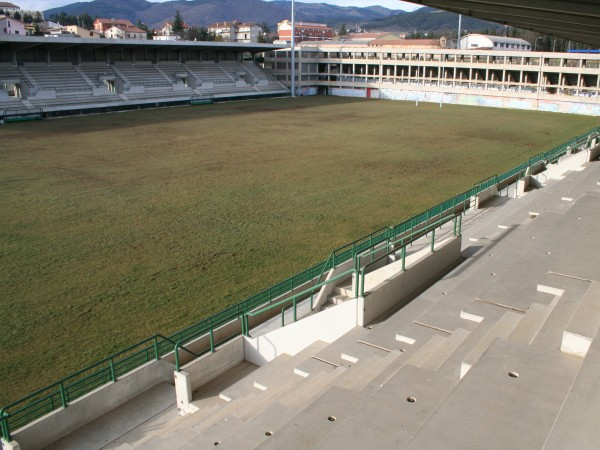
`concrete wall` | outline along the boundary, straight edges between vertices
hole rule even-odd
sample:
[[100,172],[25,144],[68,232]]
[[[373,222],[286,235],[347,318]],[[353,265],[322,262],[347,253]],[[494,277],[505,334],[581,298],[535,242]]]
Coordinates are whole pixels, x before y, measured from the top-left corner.
[[597,159],[600,155],[600,145],[597,145],[598,140],[594,138],[593,144],[594,142],[594,147],[589,150],[588,151],[588,161],[592,161]]
[[382,314],[394,307],[402,306],[411,295],[437,278],[459,260],[461,248],[461,235],[451,239],[444,245],[438,248],[432,253],[407,267],[405,273],[400,270],[394,275],[379,284],[366,293],[364,298],[359,298],[359,306],[358,325],[363,326],[367,325]]
[[[600,104],[596,102],[577,101],[577,96],[570,100],[564,97],[556,98],[544,94],[538,97],[533,94],[510,92],[502,94],[491,91],[480,91],[476,93],[460,92],[449,92],[432,90],[427,92],[427,86],[421,86],[410,89],[387,87],[383,85],[380,91],[380,98],[399,100],[463,105],[532,110],[596,116],[600,116]],[[344,96],[346,91],[351,91],[347,95],[361,96],[350,89],[332,89],[330,94]]]
[[175,380],[177,403],[178,411],[183,415],[194,411],[190,406],[193,391],[204,385],[245,360],[244,355],[244,338],[240,336],[218,348],[214,353],[209,353],[193,361],[187,365],[181,368],[181,372],[175,372]]
[[483,203],[487,200],[498,195],[498,186],[494,185],[482,191],[478,194],[475,197],[475,204],[474,208],[479,209]]
[[589,155],[587,151],[582,151],[580,152],[569,156],[561,160],[556,164],[548,164],[545,171],[539,173],[533,176],[534,179],[543,185],[549,180],[558,179],[563,179],[565,172],[572,170],[581,170],[581,167],[588,161]]
[[245,359],[257,365],[263,365],[284,353],[294,355],[318,340],[330,343],[343,335],[356,326],[357,322],[357,300],[353,299],[331,308],[261,336],[255,337],[245,337]]
[[244,341],[242,335],[238,337],[220,347],[213,353],[209,353],[193,361],[180,369],[189,375],[192,387],[194,390],[210,381],[236,365],[244,361]]
[[100,388],[69,404],[67,408],[58,410],[34,422],[14,433],[12,437],[20,445],[22,450],[34,450],[43,448],[99,417],[109,412],[138,395],[162,382],[173,382],[173,376],[174,366],[166,361],[161,360],[151,362],[130,373],[114,382]]
[[[218,328],[213,331],[214,341],[219,342],[224,340],[236,334],[241,333],[241,321],[236,319]],[[281,314],[281,308],[276,308],[255,316],[248,316],[250,329],[273,317],[277,316]],[[185,347],[195,353],[199,353],[204,351],[210,347],[210,338],[208,334],[185,345]],[[309,288],[315,284],[314,279],[301,285],[295,287],[293,291],[289,292],[271,300],[272,301],[260,307],[262,308],[290,297]],[[188,363],[194,359],[194,357],[181,349],[179,356],[181,366]],[[170,361],[174,361],[174,358],[171,354],[164,357]]]

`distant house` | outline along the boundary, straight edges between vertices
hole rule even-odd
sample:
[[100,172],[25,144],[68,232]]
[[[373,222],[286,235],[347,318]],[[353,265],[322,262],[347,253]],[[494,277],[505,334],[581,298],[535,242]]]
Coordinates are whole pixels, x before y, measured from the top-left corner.
[[26,35],[25,28],[25,24],[19,20],[13,18],[9,16],[4,15],[0,15],[0,35],[19,35],[24,36]]
[[[295,22],[295,42],[298,43],[305,41],[317,41],[329,39],[332,39],[334,35],[333,29],[325,24],[315,23]],[[285,20],[278,23],[278,29],[279,41],[291,42],[292,32],[291,33],[292,26],[291,21]]]
[[[179,36],[175,35],[173,31],[173,22],[169,21],[166,21],[161,27],[158,33],[159,36],[166,37],[172,37],[172,39],[161,39],[164,40],[168,40],[179,39]],[[184,23],[183,26],[183,30],[184,32],[192,28],[188,25]]]
[[94,30],[102,34],[104,37],[112,39],[136,39],[143,40],[147,39],[146,31],[142,30],[129,21],[127,20],[98,18],[93,22]]
[[530,43],[522,39],[506,37],[477,34],[470,34],[460,39],[460,48],[463,49],[513,51],[531,51],[532,47]]
[[207,28],[209,32],[213,33],[224,41],[228,42],[251,43],[251,42],[255,43],[258,41],[258,37],[262,29],[257,23],[251,23],[232,21],[234,22],[218,22],[210,24]]
[[114,25],[104,32],[105,38],[112,39],[124,39],[147,40],[147,32],[133,25]]
[[0,2],[0,10],[7,14],[13,14],[16,12],[20,11],[20,7],[11,3],[7,2]]
[[77,35],[83,38],[99,38],[102,36],[98,31],[94,30],[88,30],[82,27],[75,25],[68,25],[64,27],[67,32]]

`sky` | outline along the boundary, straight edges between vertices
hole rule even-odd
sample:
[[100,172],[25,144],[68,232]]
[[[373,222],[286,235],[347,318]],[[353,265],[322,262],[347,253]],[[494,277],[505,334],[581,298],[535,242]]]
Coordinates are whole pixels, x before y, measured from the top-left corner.
[[[325,3],[343,6],[357,6],[364,7],[378,5],[393,9],[402,9],[407,11],[411,11],[417,8],[418,6],[414,4],[396,0],[297,0],[306,3]],[[6,0],[18,6],[23,10],[45,10],[77,2],[79,0]],[[149,0],[147,1],[159,2],[165,0]]]

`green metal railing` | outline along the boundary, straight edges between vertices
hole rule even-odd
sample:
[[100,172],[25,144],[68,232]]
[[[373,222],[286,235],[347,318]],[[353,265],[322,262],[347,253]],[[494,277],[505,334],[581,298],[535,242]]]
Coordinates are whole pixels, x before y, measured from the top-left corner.
[[[384,242],[390,242],[427,224],[467,210],[471,207],[471,198],[494,184],[499,185],[514,177],[520,178],[531,172],[532,167],[555,162],[570,151],[589,143],[591,139],[600,135],[600,126],[582,135],[577,136],[551,150],[538,154],[520,165],[502,174],[494,176],[475,185],[470,189],[423,212],[397,225],[381,229],[334,250],[326,260],[238,303],[208,318],[166,337],[159,334],[138,343],[101,361],[56,382],[0,409],[0,428],[4,439],[11,441],[11,430],[16,430],[58,409],[67,407],[69,403],[106,384],[116,381],[120,377],[153,360],[159,359],[174,350],[178,362],[179,348],[195,356],[214,351],[216,347],[241,334],[238,330],[215,341],[214,330],[237,319],[242,321],[242,334],[247,331],[249,313],[310,282],[315,282],[312,291],[322,284],[321,279],[325,272]],[[209,336],[211,346],[199,353],[193,353],[182,346],[203,336]]]
[[[367,269],[387,258],[390,254],[400,252],[402,272],[406,270],[406,247],[427,234],[431,233],[431,252],[435,251],[435,243],[436,237],[435,230],[447,223],[454,221],[453,236],[460,235],[462,226],[462,214],[454,214],[435,221],[424,226],[408,234],[388,242],[384,248],[373,249],[367,252],[357,255],[355,267],[358,272],[358,277],[356,285],[356,295],[365,296],[365,278],[367,273]],[[362,266],[363,258],[371,258],[369,262]],[[383,252],[377,258],[373,258],[377,254]]]

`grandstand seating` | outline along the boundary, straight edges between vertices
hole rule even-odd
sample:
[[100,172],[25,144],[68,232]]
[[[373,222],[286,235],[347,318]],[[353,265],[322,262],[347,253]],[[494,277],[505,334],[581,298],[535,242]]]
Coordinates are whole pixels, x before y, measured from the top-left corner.
[[234,80],[221,69],[217,63],[208,61],[201,62],[197,61],[187,61],[184,66],[187,68],[204,82],[211,82],[214,84],[233,84]]
[[[17,79],[26,87],[23,98],[11,98],[0,93],[0,110],[30,108],[41,108],[45,111],[59,110],[67,110],[70,106],[78,109],[163,101],[184,101],[198,95],[225,96],[223,97],[287,93],[286,87],[252,63],[239,63],[231,60],[219,63],[208,61],[188,61],[184,64],[175,61],[161,62],[157,64],[148,61],[134,62],[119,62],[108,64],[101,62],[83,62],[80,66],[69,63],[26,63],[22,65],[0,64],[0,79]],[[196,77],[195,82],[186,84],[177,76],[186,73]],[[110,89],[107,80],[114,81]]]
[[71,63],[54,63],[51,67],[44,63],[25,63],[24,68],[29,75],[35,80],[37,86],[41,89],[52,89],[58,92],[85,92],[91,90],[89,85],[75,69]]
[[152,63],[148,62],[138,63],[134,64],[117,62],[114,68],[117,73],[124,78],[125,81],[130,83],[133,85],[139,85],[153,87],[168,86],[172,85],[172,81],[165,78]]

